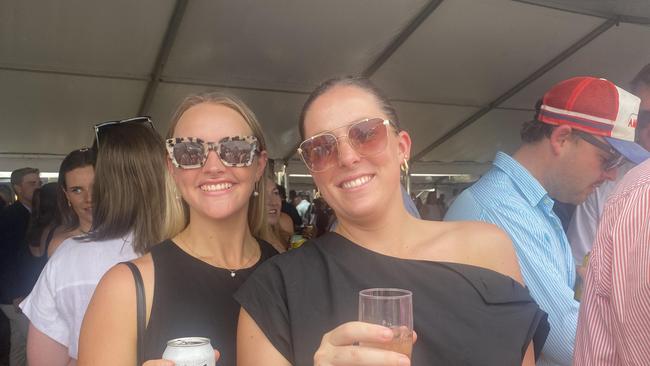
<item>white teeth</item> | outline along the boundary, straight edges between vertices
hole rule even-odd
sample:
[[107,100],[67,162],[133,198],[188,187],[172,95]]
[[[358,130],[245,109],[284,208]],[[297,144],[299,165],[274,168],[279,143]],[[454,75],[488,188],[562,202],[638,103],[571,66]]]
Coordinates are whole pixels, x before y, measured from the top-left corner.
[[210,184],[202,185],[201,184],[200,189],[207,192],[217,191],[230,189],[232,187],[232,183],[220,183],[218,184]]
[[371,180],[371,176],[367,175],[366,175],[350,181],[343,182],[341,185],[343,188],[348,189],[354,188],[362,185],[366,183]]

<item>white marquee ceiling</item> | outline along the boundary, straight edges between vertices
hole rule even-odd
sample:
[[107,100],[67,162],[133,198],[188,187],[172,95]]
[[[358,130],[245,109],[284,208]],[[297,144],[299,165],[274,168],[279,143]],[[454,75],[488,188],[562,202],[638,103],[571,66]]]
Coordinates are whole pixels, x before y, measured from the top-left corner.
[[564,78],[586,74],[604,77],[624,86],[650,58],[650,0],[589,1],[585,0],[330,0],[326,1],[308,0],[0,0],[0,172],[27,164],[55,171],[61,158],[71,150],[91,143],[93,123],[148,113],[154,118],[158,131],[165,134],[172,111],[185,95],[209,89],[226,89],[247,101],[260,119],[268,137],[270,157],[289,160],[289,172],[305,171],[292,153],[298,140],[297,121],[301,106],[310,91],[323,79],[342,74],[367,74],[393,99],[403,124],[413,137],[414,172],[479,173],[485,169],[499,148],[511,153],[518,145],[519,124],[532,117],[532,106],[548,87]]

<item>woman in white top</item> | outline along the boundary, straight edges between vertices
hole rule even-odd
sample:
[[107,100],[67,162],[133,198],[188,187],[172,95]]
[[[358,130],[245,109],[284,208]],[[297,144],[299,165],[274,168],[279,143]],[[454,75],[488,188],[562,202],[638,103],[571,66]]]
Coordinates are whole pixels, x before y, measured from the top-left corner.
[[147,252],[148,246],[164,238],[165,219],[174,199],[169,197],[165,173],[165,147],[162,139],[155,131],[148,116],[129,120],[108,122],[95,126],[96,136],[97,160],[93,190],[93,225],[89,234],[84,237],[71,238],[63,242],[48,262],[32,292],[20,306],[30,320],[27,347],[27,358],[30,366],[75,365],[81,323],[90,299],[101,276],[116,263],[133,259]]

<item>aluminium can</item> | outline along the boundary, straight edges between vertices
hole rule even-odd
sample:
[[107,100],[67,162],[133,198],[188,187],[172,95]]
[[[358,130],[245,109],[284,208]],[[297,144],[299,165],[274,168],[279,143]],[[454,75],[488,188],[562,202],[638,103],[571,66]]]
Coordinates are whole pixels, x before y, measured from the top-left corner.
[[176,366],[215,366],[215,354],[208,338],[194,337],[186,337],[182,338],[173,339],[167,342],[167,346],[163,354],[163,359],[174,361]]

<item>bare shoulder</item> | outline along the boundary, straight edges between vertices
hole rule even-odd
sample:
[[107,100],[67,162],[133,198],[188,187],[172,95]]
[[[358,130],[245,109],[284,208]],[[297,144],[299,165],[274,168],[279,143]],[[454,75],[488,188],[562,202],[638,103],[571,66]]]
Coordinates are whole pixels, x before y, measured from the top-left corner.
[[510,277],[523,284],[516,254],[509,236],[498,226],[488,223],[473,221],[456,221],[454,222],[445,222],[445,226],[440,233],[440,238],[445,248],[451,248],[445,252],[454,258],[457,262],[486,268]]

